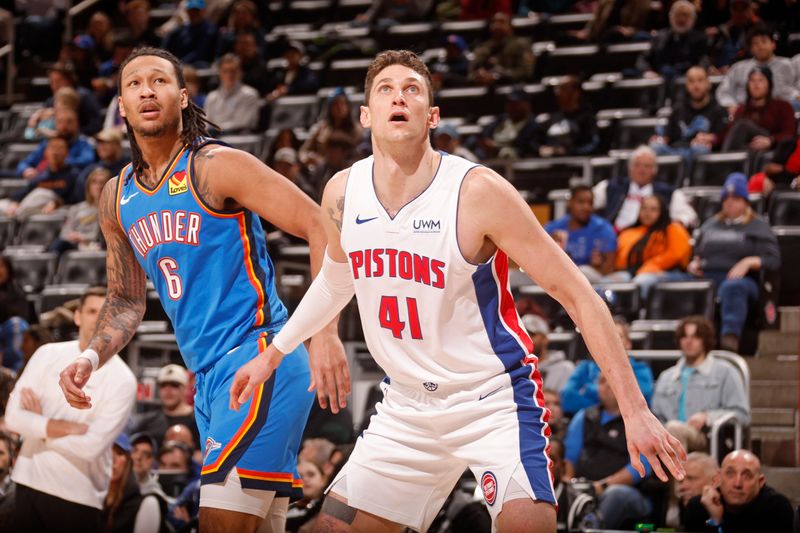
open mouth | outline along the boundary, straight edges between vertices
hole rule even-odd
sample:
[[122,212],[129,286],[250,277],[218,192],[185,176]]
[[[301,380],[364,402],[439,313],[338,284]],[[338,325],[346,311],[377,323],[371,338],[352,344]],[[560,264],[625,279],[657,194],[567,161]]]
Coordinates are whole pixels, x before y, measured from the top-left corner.
[[391,113],[389,121],[392,122],[408,122],[408,117],[407,113],[398,111]]

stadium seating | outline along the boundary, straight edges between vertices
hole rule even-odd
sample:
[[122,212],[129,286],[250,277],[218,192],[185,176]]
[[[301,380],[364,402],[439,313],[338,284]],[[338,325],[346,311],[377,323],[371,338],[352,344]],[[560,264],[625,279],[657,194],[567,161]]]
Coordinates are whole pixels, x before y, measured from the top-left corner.
[[72,250],[64,253],[59,261],[57,270],[54,277],[54,282],[64,284],[106,285],[106,251],[84,251]]
[[21,246],[34,248],[38,247],[43,249],[50,245],[58,236],[64,223],[66,216],[64,213],[55,213],[53,214],[46,214],[34,215],[21,222],[18,232],[15,244]]
[[651,290],[646,307],[646,318],[653,320],[675,320],[691,315],[703,315],[713,321],[714,315],[714,299],[712,282],[708,280],[696,280],[698,281],[675,282],[665,282],[657,283]]
[[6,249],[5,254],[12,263],[15,273],[15,277],[17,281],[27,293],[32,293],[41,291],[50,281],[55,271],[57,257],[55,253],[26,250],[12,250]]
[[733,172],[742,172],[749,176],[750,171],[749,164],[749,157],[747,152],[729,152],[725,153],[713,153],[701,155],[695,158],[690,184],[694,186],[705,185],[722,185],[729,174]]
[[781,263],[780,274],[781,286],[779,302],[780,305],[800,305],[800,270],[800,226],[773,226],[773,231],[777,238],[781,254]]
[[790,191],[776,191],[769,201],[769,212],[768,216],[770,224],[774,226],[800,226],[800,192]]

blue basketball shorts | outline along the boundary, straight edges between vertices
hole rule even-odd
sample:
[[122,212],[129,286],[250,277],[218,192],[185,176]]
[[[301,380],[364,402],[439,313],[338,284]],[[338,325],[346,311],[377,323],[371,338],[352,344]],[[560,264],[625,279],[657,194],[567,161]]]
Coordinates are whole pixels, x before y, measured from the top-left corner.
[[231,470],[235,467],[243,488],[276,491],[278,496],[289,496],[293,499],[302,497],[302,482],[297,470],[297,456],[302,436],[315,395],[307,390],[310,383],[310,373],[307,352],[303,344],[285,357],[279,367],[268,380],[254,391],[252,398],[237,411],[229,408],[229,392],[236,371],[266,348],[274,333],[263,332],[252,335],[209,368],[198,373],[196,379],[195,412],[200,435],[205,444],[201,480],[201,484],[223,483]]

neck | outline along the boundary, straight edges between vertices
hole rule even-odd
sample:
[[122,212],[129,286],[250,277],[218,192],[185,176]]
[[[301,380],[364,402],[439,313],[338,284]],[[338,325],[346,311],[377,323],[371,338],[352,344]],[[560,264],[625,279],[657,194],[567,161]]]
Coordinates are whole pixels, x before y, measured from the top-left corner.
[[187,413],[187,411],[191,411],[191,407],[186,404],[186,403],[182,401],[172,409],[166,407],[165,406],[163,410],[166,415],[171,416],[177,416],[182,415]]
[[568,222],[568,228],[571,230],[575,230],[579,229],[588,225],[589,219],[585,221],[581,221],[570,215]]
[[174,155],[182,146],[182,141],[180,137],[180,133],[176,131],[177,132],[165,134],[161,136],[136,136],[136,141],[141,151],[143,160],[148,165],[149,169],[145,173],[157,179],[161,169],[167,166]]
[[440,158],[439,154],[434,150],[427,139],[424,143],[414,140],[403,142],[396,142],[378,141],[373,137],[375,168],[375,186],[380,200],[388,210],[393,214],[412,199],[428,186],[434,177]]
[[751,98],[750,101],[750,105],[752,106],[759,107],[763,107],[766,103],[768,98],[764,97],[762,98]]
[[704,353],[692,358],[685,357],[686,366],[694,368],[702,364],[705,359],[707,354]]
[[690,104],[693,108],[698,109],[704,107],[709,103],[710,99],[710,94],[706,94],[700,99],[691,99]]

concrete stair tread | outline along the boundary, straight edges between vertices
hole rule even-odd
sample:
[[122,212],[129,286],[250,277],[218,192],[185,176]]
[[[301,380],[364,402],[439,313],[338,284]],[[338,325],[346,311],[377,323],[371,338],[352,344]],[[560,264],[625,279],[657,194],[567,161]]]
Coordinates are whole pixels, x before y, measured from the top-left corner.
[[751,380],[781,380],[790,379],[798,375],[798,356],[794,354],[780,354],[766,357],[761,356],[753,358],[746,359],[750,372]]
[[798,386],[797,382],[789,381],[767,380],[759,380],[751,382],[750,393],[751,407],[756,408],[768,407],[779,408],[791,408],[797,406],[798,392]]
[[797,436],[797,429],[793,426],[784,426],[770,425],[768,426],[752,426],[750,429],[751,435],[751,439],[765,439],[782,440],[787,439],[794,440]]
[[784,353],[797,353],[799,349],[798,332],[788,332],[776,330],[766,330],[759,333],[758,347],[757,352],[759,356],[763,356]]
[[752,409],[751,416],[751,426],[755,427],[760,426],[787,426],[794,427],[795,423],[795,414],[796,410],[792,408],[765,408],[757,407]]

